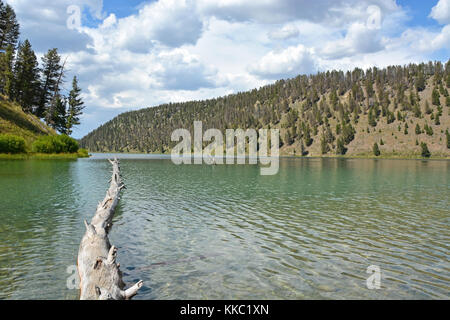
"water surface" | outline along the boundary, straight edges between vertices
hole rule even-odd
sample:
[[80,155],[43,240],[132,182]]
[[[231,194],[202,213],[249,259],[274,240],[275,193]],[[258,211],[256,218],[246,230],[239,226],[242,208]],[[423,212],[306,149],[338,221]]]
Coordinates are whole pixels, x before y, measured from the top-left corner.
[[[258,166],[244,165],[174,165],[167,156],[149,155],[120,155],[123,177],[127,186],[116,213],[110,239],[119,249],[118,258],[128,284],[143,279],[145,284],[135,299],[448,299],[450,290],[449,242],[450,238],[450,161],[318,159],[282,158],[278,176],[261,176]],[[0,161],[0,299],[76,299],[79,292],[67,288],[67,268],[75,264],[78,246],[84,231],[83,219],[91,219],[99,200],[103,199],[108,184],[111,168],[104,155],[96,155],[92,158],[64,161],[58,160]],[[369,290],[366,286],[368,265],[377,265],[382,269],[381,290]]]

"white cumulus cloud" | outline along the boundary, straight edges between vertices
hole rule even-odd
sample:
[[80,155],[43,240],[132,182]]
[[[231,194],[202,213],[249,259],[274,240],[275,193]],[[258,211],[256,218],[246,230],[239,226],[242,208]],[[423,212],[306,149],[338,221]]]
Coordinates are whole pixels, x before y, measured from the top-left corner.
[[283,77],[293,77],[299,74],[310,74],[317,71],[316,60],[315,62],[313,50],[307,48],[302,45],[299,45],[295,47],[289,47],[280,51],[271,51],[260,59],[257,63],[250,66],[249,71],[253,74],[265,79],[279,79]]
[[444,24],[450,24],[450,0],[439,0],[439,1],[436,6],[433,7],[431,11],[430,16],[431,17],[439,22],[439,23]]

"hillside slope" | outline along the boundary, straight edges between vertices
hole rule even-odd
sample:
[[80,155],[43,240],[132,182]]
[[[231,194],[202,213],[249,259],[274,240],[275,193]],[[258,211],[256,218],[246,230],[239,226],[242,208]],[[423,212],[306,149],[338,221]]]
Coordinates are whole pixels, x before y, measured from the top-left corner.
[[0,134],[12,134],[23,137],[26,141],[28,146],[41,135],[56,135],[55,131],[47,126],[36,117],[34,115],[28,114],[23,112],[21,107],[15,104],[10,102],[2,96],[0,94]]
[[450,157],[445,130],[450,129],[450,98],[448,92],[450,85],[450,63],[430,62],[417,65],[393,66],[382,69],[372,68],[365,71],[357,68],[351,72],[334,71],[308,76],[302,75],[292,79],[278,81],[272,85],[215,99],[168,104],[122,114],[93,131],[81,140],[81,145],[94,152],[167,152],[177,143],[169,141],[173,130],[180,128],[192,129],[194,120],[203,121],[203,129],[216,128],[223,131],[228,128],[278,128],[281,132],[281,153],[285,155],[305,155],[312,156],[344,154],[351,156],[371,156],[374,144],[378,144],[382,156],[421,157],[421,142],[426,143],[433,157]]

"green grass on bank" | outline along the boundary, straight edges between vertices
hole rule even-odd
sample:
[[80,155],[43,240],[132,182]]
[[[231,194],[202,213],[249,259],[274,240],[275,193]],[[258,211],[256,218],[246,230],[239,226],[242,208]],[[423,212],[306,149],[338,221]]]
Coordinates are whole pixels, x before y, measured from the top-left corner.
[[22,137],[26,143],[26,147],[30,150],[32,143],[41,136],[46,135],[56,135],[56,132],[41,121],[34,115],[25,113],[20,106],[12,102],[8,101],[6,97],[0,94],[0,134],[7,134]]
[[69,159],[88,158],[90,153],[85,149],[80,149],[75,153],[61,153],[57,154],[35,153],[28,153],[10,154],[0,153],[0,160],[60,160]]
[[88,151],[84,149],[80,149],[77,141],[74,139],[65,135],[58,135],[53,129],[49,127],[32,114],[25,113],[20,106],[7,100],[4,96],[0,95],[0,159],[71,159],[89,157]]
[[30,152],[26,145],[24,138],[15,135],[7,134],[0,134],[0,159],[68,159],[89,157],[88,151],[84,149],[80,149],[78,143],[75,139],[71,138],[66,135],[41,136],[32,143]]

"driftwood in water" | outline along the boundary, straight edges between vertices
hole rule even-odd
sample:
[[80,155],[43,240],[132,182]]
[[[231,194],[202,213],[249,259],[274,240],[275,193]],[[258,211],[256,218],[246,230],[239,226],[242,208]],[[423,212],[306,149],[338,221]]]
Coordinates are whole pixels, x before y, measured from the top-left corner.
[[111,245],[108,238],[108,234],[111,227],[115,209],[118,203],[120,191],[125,187],[121,180],[120,173],[119,161],[115,158],[114,161],[109,160],[113,167],[113,172],[110,186],[103,201],[99,203],[97,210],[90,224],[85,221],[86,228],[86,232],[81,242],[78,254],[78,270],[80,278],[80,299],[120,300],[132,298],[142,286],[143,282],[140,281],[128,289],[124,290],[125,284],[122,280],[122,274],[116,261],[117,248]]

